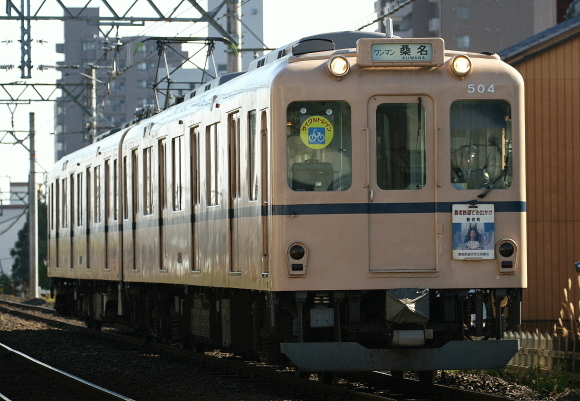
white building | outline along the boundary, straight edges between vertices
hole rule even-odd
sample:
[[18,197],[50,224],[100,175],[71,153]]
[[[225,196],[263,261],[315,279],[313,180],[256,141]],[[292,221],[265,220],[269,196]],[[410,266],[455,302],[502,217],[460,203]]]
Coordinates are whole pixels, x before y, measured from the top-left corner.
[[8,180],[1,181],[5,186],[0,187],[2,190],[0,197],[0,274],[5,274],[10,276],[14,258],[10,256],[10,252],[18,239],[18,233],[22,228],[26,221],[26,217],[28,201],[28,183],[17,182],[13,183]]

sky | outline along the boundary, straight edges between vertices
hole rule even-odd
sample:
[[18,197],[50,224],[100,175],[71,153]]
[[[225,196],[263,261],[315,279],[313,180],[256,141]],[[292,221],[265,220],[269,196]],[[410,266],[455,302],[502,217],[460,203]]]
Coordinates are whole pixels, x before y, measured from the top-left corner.
[[[373,20],[374,14],[374,0],[293,0],[289,2],[278,0],[263,0],[264,26],[264,43],[271,48],[280,47],[302,37],[320,33],[353,29]],[[37,182],[43,182],[42,171],[49,171],[54,161],[54,102],[34,102],[30,104],[7,105],[4,101],[9,97],[0,86],[0,192],[7,193],[9,182],[28,182],[30,159],[28,149],[29,113],[34,113],[35,121]],[[13,65],[14,69],[8,70],[0,68],[0,85],[17,81],[29,83],[54,83],[60,76],[59,72],[37,70],[38,65],[54,65],[63,59],[63,55],[55,53],[55,44],[63,42],[62,21],[31,21],[31,59],[33,66],[31,79],[20,79],[20,25],[18,21],[1,21],[0,44],[1,64]],[[149,36],[173,35],[186,36],[202,36],[204,24],[182,25],[176,24],[156,23],[137,28],[124,28],[118,32],[120,36],[131,36],[143,33]],[[70,7],[83,5],[87,2],[72,0],[64,3]],[[165,0],[166,4],[174,8],[177,1]],[[41,1],[31,0],[32,14],[35,10],[34,4]],[[91,2],[89,6],[97,6],[102,3],[96,0]],[[194,18],[200,16],[196,11],[191,11]],[[364,30],[375,30],[376,24]],[[14,131],[15,138],[5,131]],[[198,1],[205,8],[205,1]],[[165,3],[156,0],[156,5]],[[11,92],[12,96],[16,96],[18,92]],[[53,15],[61,14],[56,11]],[[51,0],[45,2],[50,5]],[[31,96],[22,96],[27,99]]]

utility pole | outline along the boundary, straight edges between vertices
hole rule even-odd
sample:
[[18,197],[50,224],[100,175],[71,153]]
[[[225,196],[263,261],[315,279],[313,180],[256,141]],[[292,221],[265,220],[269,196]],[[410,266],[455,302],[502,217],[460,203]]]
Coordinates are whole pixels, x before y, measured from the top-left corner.
[[89,143],[92,143],[97,133],[97,119],[98,121],[97,112],[97,82],[102,83],[101,81],[97,80],[96,75],[97,70],[98,66],[89,63],[88,67],[91,68],[90,85],[91,92],[90,94],[91,106],[92,114],[90,118],[89,129]]
[[238,0],[228,0],[227,5],[227,30],[229,35],[234,39],[234,43],[237,47],[236,51],[230,48],[227,51],[228,56],[227,61],[227,72],[229,73],[241,71],[242,67],[241,52],[241,20],[238,16],[238,12],[240,5]]
[[36,154],[35,156],[35,115],[32,111],[29,115],[30,134],[29,132],[30,146],[29,152],[30,156],[29,191],[28,192],[29,214],[29,273],[30,277],[29,282],[29,286],[30,296],[34,298],[39,298],[38,281],[38,210],[35,171]]
[[[30,0],[21,0],[21,20],[20,18],[21,26],[21,63],[20,67],[21,71],[21,78],[27,79],[31,78],[31,72],[32,68],[31,59],[31,31],[30,8]],[[7,5],[7,9],[10,10],[9,5]]]

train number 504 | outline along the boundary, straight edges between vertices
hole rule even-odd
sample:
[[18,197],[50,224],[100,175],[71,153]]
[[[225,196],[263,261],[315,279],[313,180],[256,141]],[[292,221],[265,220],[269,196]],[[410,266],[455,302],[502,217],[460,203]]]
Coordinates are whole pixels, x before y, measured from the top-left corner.
[[487,86],[483,84],[476,85],[474,84],[468,84],[467,86],[468,88],[467,90],[469,94],[474,93],[484,93],[486,92],[491,93],[495,93],[495,89],[494,84]]

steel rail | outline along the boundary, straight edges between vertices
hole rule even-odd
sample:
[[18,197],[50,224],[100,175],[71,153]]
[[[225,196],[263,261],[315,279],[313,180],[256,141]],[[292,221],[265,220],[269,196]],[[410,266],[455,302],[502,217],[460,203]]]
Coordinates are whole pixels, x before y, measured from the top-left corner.
[[30,367],[38,371],[42,374],[60,381],[65,384],[82,392],[96,397],[102,400],[123,401],[133,401],[132,399],[124,396],[82,379],[37,360],[23,353],[13,349],[4,344],[0,343],[0,349],[3,349],[15,361]]

